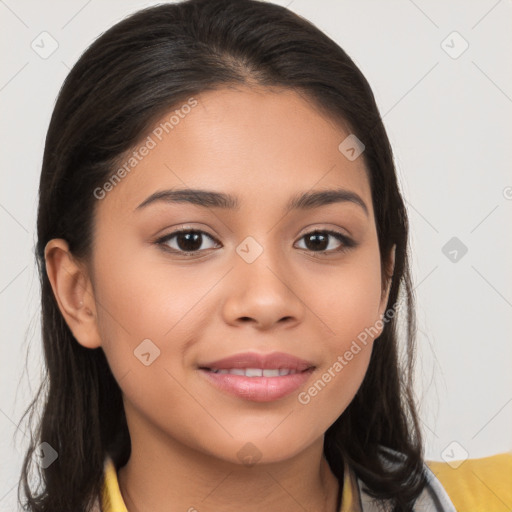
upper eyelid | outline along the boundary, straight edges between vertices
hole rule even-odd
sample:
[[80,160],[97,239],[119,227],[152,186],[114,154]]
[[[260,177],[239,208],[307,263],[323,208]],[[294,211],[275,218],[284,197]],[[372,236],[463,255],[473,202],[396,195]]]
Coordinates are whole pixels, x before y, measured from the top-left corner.
[[[221,243],[216,237],[210,234],[202,229],[196,228],[179,228],[169,233],[158,237],[157,237],[155,241],[156,244],[164,244],[180,233],[197,232],[208,237],[217,244]],[[170,249],[177,252],[182,253],[186,253],[186,251],[174,250],[176,249]],[[199,251],[191,251],[194,252],[201,252]]]
[[171,238],[173,236],[183,233],[195,232],[209,237],[213,240],[218,242],[218,239],[213,235],[202,229],[198,228],[179,228],[175,230],[158,238],[158,240]]

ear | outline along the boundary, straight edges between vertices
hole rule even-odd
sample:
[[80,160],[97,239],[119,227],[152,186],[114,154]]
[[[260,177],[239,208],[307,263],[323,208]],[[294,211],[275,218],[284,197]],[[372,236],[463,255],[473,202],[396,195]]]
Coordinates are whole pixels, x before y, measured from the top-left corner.
[[383,281],[385,284],[382,289],[381,300],[379,308],[379,319],[384,315],[385,311],[388,301],[391,287],[395,264],[395,259],[396,245],[395,243],[390,251],[389,256],[383,271],[384,273],[384,277]]
[[92,285],[85,266],[77,262],[69,250],[67,242],[63,239],[52,239],[46,244],[45,252],[46,271],[61,313],[78,343],[87,348],[93,349],[102,346],[97,325],[96,305]]

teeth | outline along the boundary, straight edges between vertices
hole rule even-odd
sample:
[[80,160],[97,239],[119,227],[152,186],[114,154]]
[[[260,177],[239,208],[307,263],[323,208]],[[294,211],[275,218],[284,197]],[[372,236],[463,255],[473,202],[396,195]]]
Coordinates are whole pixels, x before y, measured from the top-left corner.
[[296,374],[298,372],[296,370],[284,369],[270,369],[250,368],[244,369],[236,368],[231,369],[215,369],[209,370],[214,373],[223,374],[230,374],[249,377],[274,377],[290,375]]
[[259,377],[263,376],[263,371],[262,369],[252,368],[248,368],[246,369],[245,370],[245,375],[248,377]]

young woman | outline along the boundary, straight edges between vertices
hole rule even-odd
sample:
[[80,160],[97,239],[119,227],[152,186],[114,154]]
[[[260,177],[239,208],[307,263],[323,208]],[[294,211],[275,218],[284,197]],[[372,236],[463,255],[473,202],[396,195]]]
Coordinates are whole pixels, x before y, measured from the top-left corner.
[[[347,54],[313,25],[281,6],[252,0],[191,0],[144,9],[119,23],[98,38],[73,67],[60,92],[48,131],[40,184],[37,253],[42,289],[42,329],[47,377],[36,398],[44,401],[43,413],[23,464],[24,509],[32,512],[259,511],[455,510],[442,487],[425,465],[411,385],[414,345],[414,307],[409,274],[407,216],[397,183],[390,145],[369,85]],[[399,363],[397,318],[402,324],[407,358]],[[36,493],[28,483],[33,468],[40,471],[43,489]]]

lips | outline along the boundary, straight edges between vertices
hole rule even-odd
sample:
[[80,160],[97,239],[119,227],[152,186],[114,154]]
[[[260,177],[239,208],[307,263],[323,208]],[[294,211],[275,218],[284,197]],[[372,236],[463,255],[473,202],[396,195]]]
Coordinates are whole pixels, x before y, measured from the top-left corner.
[[[253,369],[268,370],[290,370],[289,374],[294,371],[297,373],[316,367],[313,363],[286,353],[280,352],[276,352],[268,354],[248,353],[238,354],[215,361],[205,363],[198,366],[202,369],[213,371],[227,370],[229,371],[238,369],[249,370]],[[261,376],[256,374],[246,376]]]
[[316,367],[313,363],[288,354],[277,352],[270,354],[244,353],[199,365],[200,373],[205,377],[207,381],[219,390],[225,393],[236,396],[241,399],[256,402],[269,402],[284,398],[306,384]]

